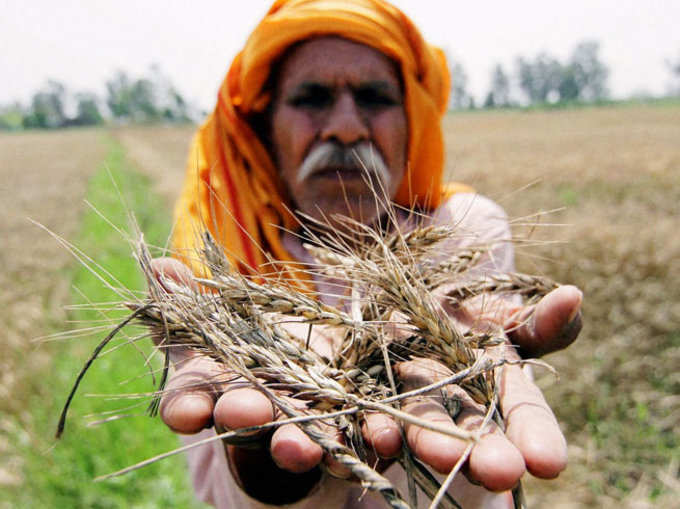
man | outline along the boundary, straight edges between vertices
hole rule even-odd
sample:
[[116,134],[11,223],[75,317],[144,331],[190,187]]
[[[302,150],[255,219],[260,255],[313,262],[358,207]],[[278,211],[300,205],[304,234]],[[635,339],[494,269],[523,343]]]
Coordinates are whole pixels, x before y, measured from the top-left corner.
[[[426,44],[410,21],[398,10],[380,0],[282,0],[275,3],[233,63],[219,93],[217,109],[198,133],[191,152],[185,189],[178,204],[174,246],[182,261],[200,271],[191,253],[197,246],[199,230],[206,226],[223,245],[235,267],[249,275],[276,270],[296,284],[313,286],[327,302],[340,305],[336,282],[320,277],[312,278],[289,262],[306,263],[313,260],[297,237],[287,232],[312,219],[330,218],[332,228],[343,227],[332,219],[338,213],[353,216],[368,225],[378,224],[385,210],[375,201],[362,171],[366,170],[389,198],[402,205],[430,212],[432,223],[454,223],[472,232],[482,241],[495,242],[494,256],[486,261],[486,270],[513,270],[511,246],[500,241],[508,238],[507,223],[499,207],[461,187],[442,186],[443,152],[440,119],[445,109],[449,83],[442,54]],[[284,425],[270,436],[254,437],[248,447],[215,445],[190,453],[189,463],[199,497],[220,507],[242,507],[289,503],[302,507],[380,507],[378,499],[363,494],[342,469],[323,457],[322,450],[294,425]],[[506,367],[499,378],[506,431],[491,427],[473,450],[465,468],[468,480],[458,479],[451,490],[464,506],[509,507],[509,491],[527,470],[541,478],[555,478],[566,465],[566,445],[551,410],[521,367]],[[229,429],[269,422],[278,416],[266,396],[246,385],[224,382],[224,375],[213,361],[177,354],[177,368],[161,406],[161,418],[176,432],[211,434],[203,429],[214,425]],[[534,309],[520,309],[506,302],[492,311],[468,308],[469,319],[493,319],[506,325],[525,354],[537,355],[563,347],[575,339],[580,327],[580,291],[564,286],[545,297]],[[467,445],[452,438],[408,424],[402,433],[415,456],[440,474],[450,471]],[[379,458],[387,460],[400,454],[402,434],[398,424],[385,415],[367,415],[362,434]],[[442,366],[418,359],[395,366],[403,391],[425,385],[441,376]],[[406,401],[401,408],[423,419],[454,425],[441,400],[433,399]],[[188,282],[188,269],[174,260],[158,260],[155,269],[164,276]],[[481,422],[481,410],[469,401],[458,416],[455,424],[472,429]],[[319,331],[312,337],[312,346],[329,357],[333,355],[333,331]],[[394,464],[384,474],[403,487],[405,474]],[[335,477],[320,473],[321,462]],[[292,323],[291,332],[305,335]]]

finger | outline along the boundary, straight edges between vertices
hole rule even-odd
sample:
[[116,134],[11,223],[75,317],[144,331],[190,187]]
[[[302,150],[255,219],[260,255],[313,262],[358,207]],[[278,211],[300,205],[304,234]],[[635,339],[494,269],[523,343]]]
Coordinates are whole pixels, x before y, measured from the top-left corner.
[[[446,397],[457,399],[460,403],[460,410],[456,418],[456,427],[469,431],[482,431],[484,434],[472,450],[468,462],[467,473],[470,478],[479,482],[489,490],[500,491],[511,489],[519,480],[525,472],[524,461],[520,452],[510,441],[505,438],[495,424],[490,423],[483,429],[486,410],[484,406],[477,403],[462,389],[456,386],[448,386]],[[468,446],[468,442],[422,428],[413,424],[405,424],[405,430],[408,444],[417,457],[441,473],[448,473],[458,462]],[[414,416],[432,422],[454,426],[451,416],[443,403],[442,393],[431,395],[427,398],[418,398],[407,401],[403,408]],[[441,365],[427,361],[400,364],[398,372],[407,387],[415,379],[421,384],[434,382],[445,374]]]
[[271,422],[274,418],[274,409],[269,399],[261,392],[248,387],[239,387],[230,389],[220,396],[214,408],[214,421],[216,426],[220,426],[231,430],[260,425]]
[[[468,460],[466,472],[469,478],[480,483],[487,489],[493,491],[503,491],[513,488],[521,478],[525,471],[525,464],[520,452],[500,431],[495,424],[489,423],[484,431],[482,429],[485,413],[483,407],[473,402],[470,398],[461,395],[461,410],[456,420],[457,427],[468,431],[481,430],[485,432],[477,444],[473,447]],[[417,456],[441,473],[448,473],[460,459],[470,443],[410,425],[409,427],[417,430],[415,435],[409,428],[406,435]],[[442,407],[434,407],[430,410],[425,412],[423,418],[433,421],[454,423]]]
[[161,285],[169,293],[173,293],[170,287],[164,283],[164,279],[193,289],[197,288],[196,284],[193,280],[193,274],[189,268],[178,260],[168,257],[162,257],[151,260],[151,267],[154,275]]
[[519,366],[505,366],[499,378],[500,404],[507,423],[506,435],[519,450],[523,456],[527,469],[535,476],[547,479],[555,478],[567,465],[567,451],[566,442],[555,417],[537,386],[530,380]]
[[582,324],[581,316],[582,292],[574,286],[566,285],[558,288],[545,295],[537,305],[525,308],[510,319],[505,326],[511,341],[518,346],[523,355],[535,357],[565,348],[575,340],[581,330]]
[[196,357],[188,360],[172,375],[167,384],[160,403],[159,414],[166,425],[176,432],[181,433],[195,433],[212,425],[216,393],[215,383],[224,371],[213,361],[203,357]]
[[367,415],[362,425],[362,433],[367,446],[374,451],[377,456],[381,458],[393,458],[399,455],[402,447],[402,438],[398,424],[391,418],[384,414],[380,414],[376,413]]
[[[409,423],[404,423],[404,430],[408,446],[416,456],[440,473],[448,473],[464,452],[467,446],[467,442]],[[395,366],[395,373],[402,383],[402,391],[410,391],[432,383],[451,372],[442,365],[429,359],[418,359],[401,363]],[[402,409],[416,418],[447,426],[455,427],[452,419],[442,402],[440,394],[430,393],[429,395],[407,398],[402,405]]]
[[449,386],[447,397],[456,397],[460,402],[460,411],[456,418],[456,423],[460,428],[470,431],[479,431],[482,436],[477,444],[473,448],[470,454],[466,471],[469,478],[480,483],[490,491],[502,491],[512,489],[517,483],[525,472],[525,464],[520,452],[504,435],[497,425],[492,421],[485,423],[487,408],[476,402],[459,386]]
[[520,452],[503,434],[495,425],[492,432],[485,434],[473,448],[468,461],[467,475],[471,479],[480,483],[487,489],[491,491],[503,491],[511,489],[516,485],[524,474],[526,469],[524,460]]
[[323,452],[320,446],[312,441],[301,429],[292,424],[286,424],[277,429],[272,436],[271,445],[271,455],[276,464],[281,468],[294,473],[302,473],[310,470],[319,464],[323,456]]
[[[463,454],[468,444],[464,441],[406,422],[404,429],[408,445],[417,458],[429,465],[438,472],[444,474],[449,472]],[[402,407],[404,411],[419,419],[455,428],[453,421],[444,407],[434,400],[422,399],[407,401]]]
[[[351,470],[328,454],[325,454],[323,460],[324,463],[328,472],[333,476],[340,479],[349,479],[352,475]],[[346,443],[342,432],[335,430],[332,434],[337,442],[344,445]],[[329,425],[329,431],[331,429]]]

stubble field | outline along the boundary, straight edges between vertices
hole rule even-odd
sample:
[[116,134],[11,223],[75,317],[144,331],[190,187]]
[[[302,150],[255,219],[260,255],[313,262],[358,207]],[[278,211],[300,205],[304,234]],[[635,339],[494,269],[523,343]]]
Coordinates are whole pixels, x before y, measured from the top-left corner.
[[87,180],[105,158],[106,148],[102,141],[102,132],[95,130],[81,130],[56,133],[33,133],[0,136],[0,201],[2,208],[0,220],[0,347],[3,353],[0,357],[0,487],[24,482],[21,472],[22,459],[14,454],[7,434],[16,427],[31,429],[32,419],[25,406],[28,395],[40,391],[40,374],[50,367],[49,355],[30,341],[66,318],[63,308],[68,302],[70,280],[63,274],[71,262],[69,254],[61,248],[43,231],[29,222],[29,217],[66,237],[72,237],[78,230]]
[[[584,289],[585,328],[577,344],[546,359],[560,371],[560,382],[539,373],[538,378],[570,442],[570,466],[557,481],[528,481],[527,488],[533,507],[668,507],[680,496],[678,423],[680,419],[680,258],[680,106],[625,107],[545,112],[491,112],[450,115],[446,120],[448,177],[465,182],[504,205],[513,221],[517,237],[537,241],[518,245],[518,265],[522,271],[545,274]],[[0,411],[3,426],[31,426],[31,417],[22,404],[33,392],[45,392],[45,380],[34,373],[49,369],[50,358],[29,340],[50,330],[64,318],[62,306],[68,303],[68,254],[25,219],[28,215],[68,238],[77,228],[87,178],[105,158],[104,132],[76,130],[58,133],[0,135],[0,191],[3,202],[0,307],[3,329],[0,344],[7,354],[0,357]],[[192,127],[119,128],[110,132],[139,170],[150,176],[169,207],[180,186]],[[23,486],[22,458],[11,454],[13,444],[0,432],[0,486]]]
[[[619,507],[674,506],[679,492],[680,348],[680,107],[637,107],[525,113],[459,115],[448,119],[449,173],[498,200],[515,220],[517,234],[556,243],[517,250],[520,270],[547,274],[560,281],[578,285],[584,292],[584,329],[578,341],[567,350],[547,357],[560,373],[559,384],[544,376],[540,381],[570,443],[570,465],[557,482],[529,482],[527,488],[538,507]],[[562,209],[539,218],[528,216],[553,209]]]

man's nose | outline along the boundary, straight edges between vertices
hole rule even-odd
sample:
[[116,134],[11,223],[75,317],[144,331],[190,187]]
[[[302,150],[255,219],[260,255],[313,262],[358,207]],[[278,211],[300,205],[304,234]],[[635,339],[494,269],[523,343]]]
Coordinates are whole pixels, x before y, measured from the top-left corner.
[[339,95],[329,114],[327,121],[321,131],[321,137],[323,141],[336,140],[343,144],[348,145],[365,140],[369,138],[370,131],[366,122],[358,108],[354,98],[350,91],[345,91]]

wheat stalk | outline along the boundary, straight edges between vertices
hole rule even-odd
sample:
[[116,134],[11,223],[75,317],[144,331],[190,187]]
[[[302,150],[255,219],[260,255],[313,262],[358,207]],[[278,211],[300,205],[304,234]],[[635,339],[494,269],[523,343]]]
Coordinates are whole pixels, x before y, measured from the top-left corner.
[[[456,382],[477,402],[483,404],[494,419],[500,419],[493,403],[497,398],[493,372],[508,361],[503,359],[492,361],[483,351],[503,341],[503,335],[474,330],[462,334],[432,292],[441,285],[461,278],[465,281],[446,294],[457,303],[479,295],[513,292],[531,300],[555,288],[555,284],[545,279],[517,274],[500,274],[483,278],[467,277],[490,250],[488,245],[457,251],[443,261],[431,261],[438,245],[456,236],[454,227],[428,226],[402,233],[396,225],[386,233],[345,218],[349,233],[316,235],[307,247],[319,262],[316,269],[348,282],[353,312],[326,305],[319,296],[304,293],[277,278],[262,278],[260,282],[232,271],[227,258],[208,233],[204,237],[202,259],[210,275],[194,279],[196,288],[158,280],[153,271],[151,254],[140,236],[135,253],[149,286],[147,299],[125,302],[132,313],[102,341],[80,373],[62,413],[57,433],[62,434],[68,407],[85,372],[109,341],[128,323],[136,320],[149,327],[166,359],[160,386],[153,400],[151,410],[155,410],[167,376],[169,353],[173,348],[189,348],[222,364],[225,370],[246,381],[266,395],[275,406],[335,460],[350,470],[366,488],[379,492],[393,508],[409,507],[391,483],[366,463],[366,452],[358,430],[365,411],[383,412],[404,423],[409,423],[475,443],[481,431],[469,431],[420,420],[397,408],[400,401]],[[454,374],[421,390],[398,395],[391,368],[398,361],[418,357],[433,358],[448,367]],[[303,321],[311,328],[319,325],[332,326],[345,333],[338,359],[325,359],[280,326],[281,317]],[[400,461],[426,493],[446,507],[460,507],[450,495],[437,494],[441,487],[424,467],[404,453]],[[346,446],[341,444],[318,423],[322,420],[344,434]],[[388,325],[407,332],[390,338],[385,331]],[[304,409],[290,405],[289,396],[306,402]],[[223,436],[238,437],[240,429]]]

